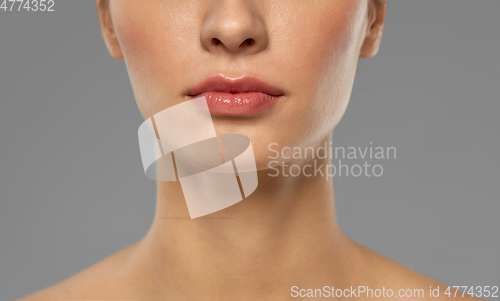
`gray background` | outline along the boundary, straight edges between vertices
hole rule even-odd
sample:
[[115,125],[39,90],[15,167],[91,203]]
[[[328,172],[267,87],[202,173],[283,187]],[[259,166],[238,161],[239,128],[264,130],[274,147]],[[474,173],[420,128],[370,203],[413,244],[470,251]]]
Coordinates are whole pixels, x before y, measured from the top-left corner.
[[[500,59],[500,0],[465,1],[451,0],[390,0],[386,31],[380,52],[375,59],[361,60],[350,107],[335,133],[335,145],[343,146],[396,146],[398,159],[383,161],[384,175],[379,178],[336,178],[335,189],[340,225],[348,235],[380,253],[420,272],[453,285],[500,285],[500,206],[499,115]],[[93,0],[81,1],[56,1],[55,12],[0,12],[0,300],[10,300],[55,284],[141,238],[149,228],[153,218],[155,198],[155,184],[143,175],[137,141],[137,129],[142,120],[134,100],[124,63],[110,58],[101,37]]]

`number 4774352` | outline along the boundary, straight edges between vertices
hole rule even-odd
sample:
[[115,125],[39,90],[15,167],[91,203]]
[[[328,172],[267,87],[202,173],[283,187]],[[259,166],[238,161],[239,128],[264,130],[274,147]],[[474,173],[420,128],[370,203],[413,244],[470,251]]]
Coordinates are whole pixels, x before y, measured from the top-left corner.
[[54,11],[54,7],[55,3],[54,0],[4,0],[0,6],[0,10],[7,11],[19,11],[23,10],[30,11]]

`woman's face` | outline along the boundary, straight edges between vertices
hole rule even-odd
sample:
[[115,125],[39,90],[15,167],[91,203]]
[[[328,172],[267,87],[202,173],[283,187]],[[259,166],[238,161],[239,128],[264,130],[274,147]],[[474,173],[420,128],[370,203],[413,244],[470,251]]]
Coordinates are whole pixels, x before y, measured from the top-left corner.
[[317,144],[330,134],[345,112],[350,96],[359,55],[368,57],[377,53],[382,27],[376,28],[377,16],[375,0],[150,0],[146,1],[128,0],[110,0],[108,9],[99,8],[104,37],[112,56],[116,58],[124,58],[139,108],[145,119],[167,108],[193,98],[189,93],[192,88],[208,78],[219,75],[230,79],[252,77],[271,85],[281,92],[272,104],[263,110],[242,116],[238,114],[226,116],[213,114],[212,119],[218,134],[235,133],[248,136],[252,142],[258,168],[263,170],[274,155],[267,147],[274,142],[273,150],[288,147],[305,147]]

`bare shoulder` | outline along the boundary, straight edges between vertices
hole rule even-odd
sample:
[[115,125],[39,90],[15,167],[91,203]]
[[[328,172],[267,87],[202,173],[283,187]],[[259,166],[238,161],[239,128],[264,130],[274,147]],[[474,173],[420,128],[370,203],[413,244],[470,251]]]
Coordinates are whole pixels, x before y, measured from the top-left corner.
[[396,298],[401,293],[401,297],[411,300],[424,300],[432,298],[434,300],[452,300],[475,301],[485,300],[484,299],[473,297],[461,291],[456,292],[454,287],[417,272],[371,250],[361,245],[355,243],[364,255],[366,262],[370,267],[371,278],[376,280],[375,287],[390,289]]
[[[71,300],[107,300],[128,299],[123,296],[131,293],[127,292],[127,280],[123,275],[127,273],[122,273],[119,263],[123,261],[129,255],[131,248],[135,245],[131,245],[106,258],[99,262],[73,276],[55,285],[19,299],[15,301],[48,301]],[[120,292],[118,296],[116,292]]]

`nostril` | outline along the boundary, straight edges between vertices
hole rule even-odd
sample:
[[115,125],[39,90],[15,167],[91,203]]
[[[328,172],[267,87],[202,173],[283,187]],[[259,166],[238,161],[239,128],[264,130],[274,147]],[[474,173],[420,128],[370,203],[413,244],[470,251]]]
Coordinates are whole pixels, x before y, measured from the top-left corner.
[[216,46],[220,44],[221,42],[219,39],[215,38],[212,39],[212,44]]
[[244,45],[253,46],[251,45],[255,44],[255,40],[251,38],[246,39],[242,44]]
[[[248,38],[240,45],[243,46],[251,46],[255,44],[257,42],[252,38]],[[212,44],[215,46],[217,46],[221,44],[223,42],[217,38],[213,38],[212,40]]]

